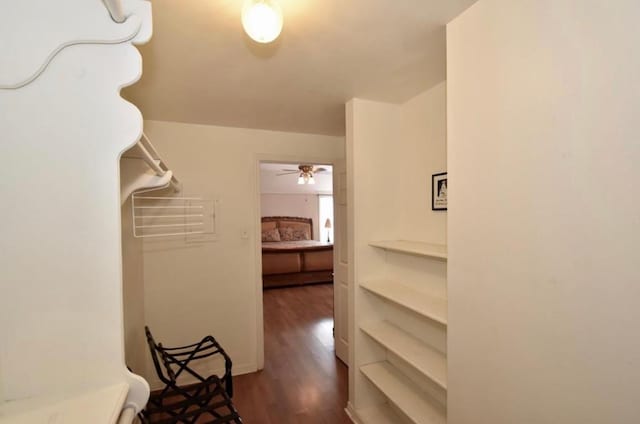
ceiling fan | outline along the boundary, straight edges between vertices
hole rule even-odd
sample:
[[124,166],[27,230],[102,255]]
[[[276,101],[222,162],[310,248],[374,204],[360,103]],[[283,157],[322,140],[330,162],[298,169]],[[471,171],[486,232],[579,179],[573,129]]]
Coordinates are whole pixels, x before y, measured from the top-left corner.
[[315,165],[300,164],[297,170],[293,169],[282,169],[283,172],[275,175],[280,176],[289,175],[299,173],[298,184],[315,184],[314,174],[319,173],[327,172],[327,168],[317,167],[313,166]]

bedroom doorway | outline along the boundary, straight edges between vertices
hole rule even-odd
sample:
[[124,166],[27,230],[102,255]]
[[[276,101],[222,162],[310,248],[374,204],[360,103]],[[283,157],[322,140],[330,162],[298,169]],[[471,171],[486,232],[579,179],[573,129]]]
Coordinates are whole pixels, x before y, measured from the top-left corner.
[[262,163],[260,167],[260,209],[263,289],[267,289],[322,284],[331,284],[333,280],[333,226],[334,219],[333,204],[333,166],[316,164]]
[[[335,198],[337,188],[342,187],[346,193],[346,172],[342,172],[344,165],[319,161],[300,162],[258,159],[258,191],[259,196],[257,220],[259,236],[256,251],[260,258],[259,295],[259,325],[264,333],[258,335],[258,344],[264,343],[263,372],[259,375],[266,380],[256,384],[277,383],[287,388],[302,387],[327,397],[323,402],[336,403],[342,411],[348,398],[347,337],[347,290],[339,290],[335,275],[340,240],[346,240],[346,205],[340,213],[341,202]],[[337,167],[342,174],[343,183],[338,183],[334,177]],[[341,305],[345,311],[338,310]]]

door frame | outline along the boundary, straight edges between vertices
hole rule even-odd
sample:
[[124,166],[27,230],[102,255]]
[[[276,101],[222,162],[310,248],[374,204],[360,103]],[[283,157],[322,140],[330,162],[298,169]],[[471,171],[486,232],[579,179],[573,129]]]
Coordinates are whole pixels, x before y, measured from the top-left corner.
[[[256,295],[256,348],[257,356],[256,361],[258,370],[264,369],[265,357],[264,347],[265,343],[264,334],[264,315],[263,292],[262,274],[261,223],[261,182],[260,163],[277,163],[290,164],[311,163],[315,165],[326,165],[334,167],[334,163],[336,159],[330,159],[304,155],[262,154],[256,154],[254,160],[255,182],[254,196],[255,196],[254,220],[255,226],[254,237],[254,251],[256,267],[254,271],[254,276]],[[336,194],[332,193],[334,200],[334,211],[335,209],[335,198]]]

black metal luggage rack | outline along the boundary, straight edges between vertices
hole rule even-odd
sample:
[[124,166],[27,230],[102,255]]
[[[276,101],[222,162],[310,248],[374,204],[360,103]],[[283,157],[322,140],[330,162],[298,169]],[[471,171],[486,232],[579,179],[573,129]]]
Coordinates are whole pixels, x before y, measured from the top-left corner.
[[[171,424],[191,424],[196,422],[204,424],[242,423],[242,420],[231,399],[233,392],[232,378],[231,374],[232,362],[230,358],[216,340],[211,336],[204,337],[199,343],[184,346],[168,348],[156,343],[148,327],[145,328],[147,339],[156,372],[161,381],[165,384],[165,388],[160,392],[152,395],[147,406],[141,417],[144,423]],[[214,355],[221,355],[225,362],[225,371],[222,379],[215,375],[204,377],[197,372],[190,366],[190,362],[210,357]],[[178,377],[185,372],[198,379],[197,383],[182,387],[177,384]]]

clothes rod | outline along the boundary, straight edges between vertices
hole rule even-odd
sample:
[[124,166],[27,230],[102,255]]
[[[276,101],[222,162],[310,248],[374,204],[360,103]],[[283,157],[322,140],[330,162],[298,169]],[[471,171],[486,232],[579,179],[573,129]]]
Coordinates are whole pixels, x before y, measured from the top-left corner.
[[182,201],[186,200],[195,201],[202,201],[204,200],[200,197],[161,197],[141,196],[136,196],[138,200],[157,200],[178,201]]
[[205,224],[202,222],[195,222],[197,223],[193,223],[171,224],[162,224],[146,225],[142,225],[136,226],[136,229],[151,228],[160,228],[177,227],[198,226],[202,226]]
[[139,219],[162,219],[189,218],[204,217],[204,215],[202,214],[183,214],[179,215],[151,215],[137,216],[134,218]]
[[118,23],[123,23],[127,18],[124,12],[122,4],[122,0],[103,0],[103,1],[109,12],[113,20]]
[[202,209],[205,207],[203,206],[188,206],[184,205],[186,206],[135,206],[135,209]]
[[134,235],[134,237],[139,238],[161,237],[178,236],[192,235],[201,234],[205,234],[205,232],[203,231],[195,231],[193,232],[172,233],[168,234],[159,234],[143,235],[137,236],[139,235]]
[[[168,168],[161,158],[157,151],[149,139],[144,132],[143,132],[140,140],[138,144],[141,149],[145,155],[147,155],[153,164],[152,169],[155,165],[163,172],[163,168],[168,170]],[[181,192],[181,183],[176,177],[172,175],[171,182],[172,186],[176,192]],[[155,164],[155,158],[158,158],[159,164]]]

